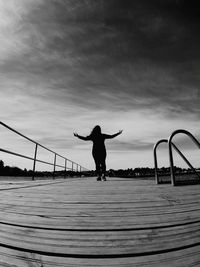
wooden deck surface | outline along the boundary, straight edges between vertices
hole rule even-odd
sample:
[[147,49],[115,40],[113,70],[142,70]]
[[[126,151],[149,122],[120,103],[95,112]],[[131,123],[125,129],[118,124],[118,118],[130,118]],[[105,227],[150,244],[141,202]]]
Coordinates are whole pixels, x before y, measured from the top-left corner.
[[105,182],[98,182],[93,178],[76,178],[72,179],[66,179],[39,181],[7,181],[0,181],[0,267],[55,267],[59,266],[74,267],[104,267],[132,267],[140,267],[144,266],[159,267],[169,266],[178,267],[200,266],[200,185],[191,185],[175,187],[168,185],[155,185],[154,181],[117,178],[110,178]]

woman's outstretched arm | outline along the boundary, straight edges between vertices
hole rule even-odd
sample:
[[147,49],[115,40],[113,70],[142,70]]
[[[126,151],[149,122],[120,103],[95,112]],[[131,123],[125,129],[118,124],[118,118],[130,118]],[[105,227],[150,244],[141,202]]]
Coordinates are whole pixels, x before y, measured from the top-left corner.
[[81,136],[76,133],[74,133],[74,136],[82,140],[86,141],[91,140],[89,136],[83,137],[85,136]]
[[105,135],[105,139],[111,139],[121,134],[122,134],[123,130],[120,130],[120,131],[112,135],[105,134],[104,137]]

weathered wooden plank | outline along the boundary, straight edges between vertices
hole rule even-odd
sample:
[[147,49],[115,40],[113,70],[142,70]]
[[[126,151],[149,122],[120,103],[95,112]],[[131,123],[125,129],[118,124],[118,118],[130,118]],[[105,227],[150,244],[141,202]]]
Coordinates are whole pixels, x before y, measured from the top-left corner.
[[90,229],[123,229],[147,227],[164,226],[168,226],[176,224],[187,223],[195,221],[199,221],[199,213],[196,217],[195,214],[186,213],[181,213],[175,216],[173,214],[167,218],[163,215],[149,216],[121,217],[117,216],[112,218],[108,217],[98,217],[86,216],[78,217],[80,216],[68,217],[52,217],[54,216],[49,217],[33,215],[27,215],[11,213],[1,212],[0,215],[1,217],[0,222],[8,223],[12,224],[12,223],[20,225],[36,227],[50,228],[65,229],[81,229],[85,230]]
[[200,223],[195,223],[190,225],[176,227],[172,228],[140,230],[125,232],[127,231],[120,232],[116,231],[102,232],[95,232],[91,233],[85,232],[77,232],[48,230],[48,231],[33,229],[26,229],[28,228],[1,225],[0,236],[1,243],[8,246],[26,250],[27,249],[34,251],[35,250],[43,252],[66,254],[73,254],[96,255],[101,251],[102,255],[113,254],[111,255],[119,254],[117,255],[130,253],[131,254],[146,253],[146,254],[154,252],[166,251],[172,249],[178,249],[189,246],[193,246],[199,243],[200,237]]
[[200,208],[199,203],[170,205],[166,204],[161,206],[144,206],[134,205],[132,204],[129,208],[129,205],[100,205],[96,204],[90,205],[87,204],[83,205],[78,204],[70,205],[55,205],[38,203],[38,205],[33,205],[33,203],[28,204],[26,203],[18,203],[17,205],[13,203],[7,204],[0,204],[0,211],[15,212],[19,213],[32,214],[54,215],[54,216],[62,214],[62,216],[73,216],[80,215],[84,216],[83,211],[94,216],[107,216],[112,217],[118,215],[118,211],[124,216],[128,216],[135,215],[133,216],[148,215],[169,214],[185,212],[195,212],[200,213]]
[[22,252],[6,248],[0,247],[0,267],[53,267],[93,267],[139,267],[167,267],[171,266],[176,267],[180,267],[199,266],[200,262],[200,249],[199,247],[184,249],[184,250],[167,253],[156,255],[151,255],[139,257],[112,258],[94,258],[96,259],[86,258],[60,257],[48,256],[32,253]]

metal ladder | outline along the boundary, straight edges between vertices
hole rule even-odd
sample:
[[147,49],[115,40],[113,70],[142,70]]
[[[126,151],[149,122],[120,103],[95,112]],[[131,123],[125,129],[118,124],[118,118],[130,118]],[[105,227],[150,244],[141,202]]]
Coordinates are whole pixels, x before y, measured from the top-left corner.
[[155,179],[157,184],[160,184],[161,182],[159,178],[158,169],[157,154],[157,150],[158,146],[162,143],[167,143],[168,145],[169,158],[170,168],[171,183],[173,186],[177,185],[177,183],[175,179],[174,162],[173,159],[173,149],[177,152],[189,167],[193,170],[196,175],[200,178],[200,174],[199,174],[188,160],[183,154],[172,141],[175,135],[180,134],[180,133],[183,134],[187,135],[197,146],[200,150],[200,144],[198,140],[188,131],[182,129],[178,129],[172,133],[168,139],[162,139],[157,142],[154,146],[153,152],[154,156],[155,175]]

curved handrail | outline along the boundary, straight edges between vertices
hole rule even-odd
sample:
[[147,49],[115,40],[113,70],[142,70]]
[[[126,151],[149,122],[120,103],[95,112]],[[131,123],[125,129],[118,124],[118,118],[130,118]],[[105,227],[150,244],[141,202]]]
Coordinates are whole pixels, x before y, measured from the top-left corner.
[[154,157],[155,174],[156,183],[159,184],[160,184],[158,173],[158,169],[157,156],[157,147],[162,143],[166,143],[169,141],[166,139],[162,139],[160,140],[155,144],[153,149]]
[[[192,140],[198,147],[200,150],[200,144],[196,138],[188,131],[183,129],[179,129],[175,131],[171,134],[171,135],[168,140],[169,156],[170,165],[171,179],[172,185],[176,185],[175,177],[174,166],[173,155],[172,151],[172,147],[176,147],[175,148],[179,154],[185,158],[187,160],[183,155],[172,142],[173,137],[178,134],[181,133],[186,135],[190,137]],[[194,169],[190,163],[189,163],[192,168]]]
[[[74,165],[76,165],[76,170],[77,172],[80,167],[80,172],[84,171],[88,171],[88,169],[73,161],[61,155],[50,149],[35,141],[21,133],[17,131],[1,121],[0,120],[0,125],[1,125],[6,128],[20,136],[35,144],[35,149],[34,158],[11,151],[10,151],[0,148],[0,151],[6,153],[10,154],[24,158],[31,160],[33,160],[33,175],[32,180],[34,180],[34,177],[36,162],[38,162],[54,166],[53,173],[53,178],[54,176],[56,167],[59,167],[64,168],[65,172],[68,169],[74,170]],[[37,159],[37,152],[38,146],[54,154],[54,162],[52,163],[44,161]],[[60,165],[59,166],[56,162],[57,157],[59,157],[65,160],[65,164],[64,166]],[[67,162],[70,162],[71,164],[71,168],[67,167]]]

